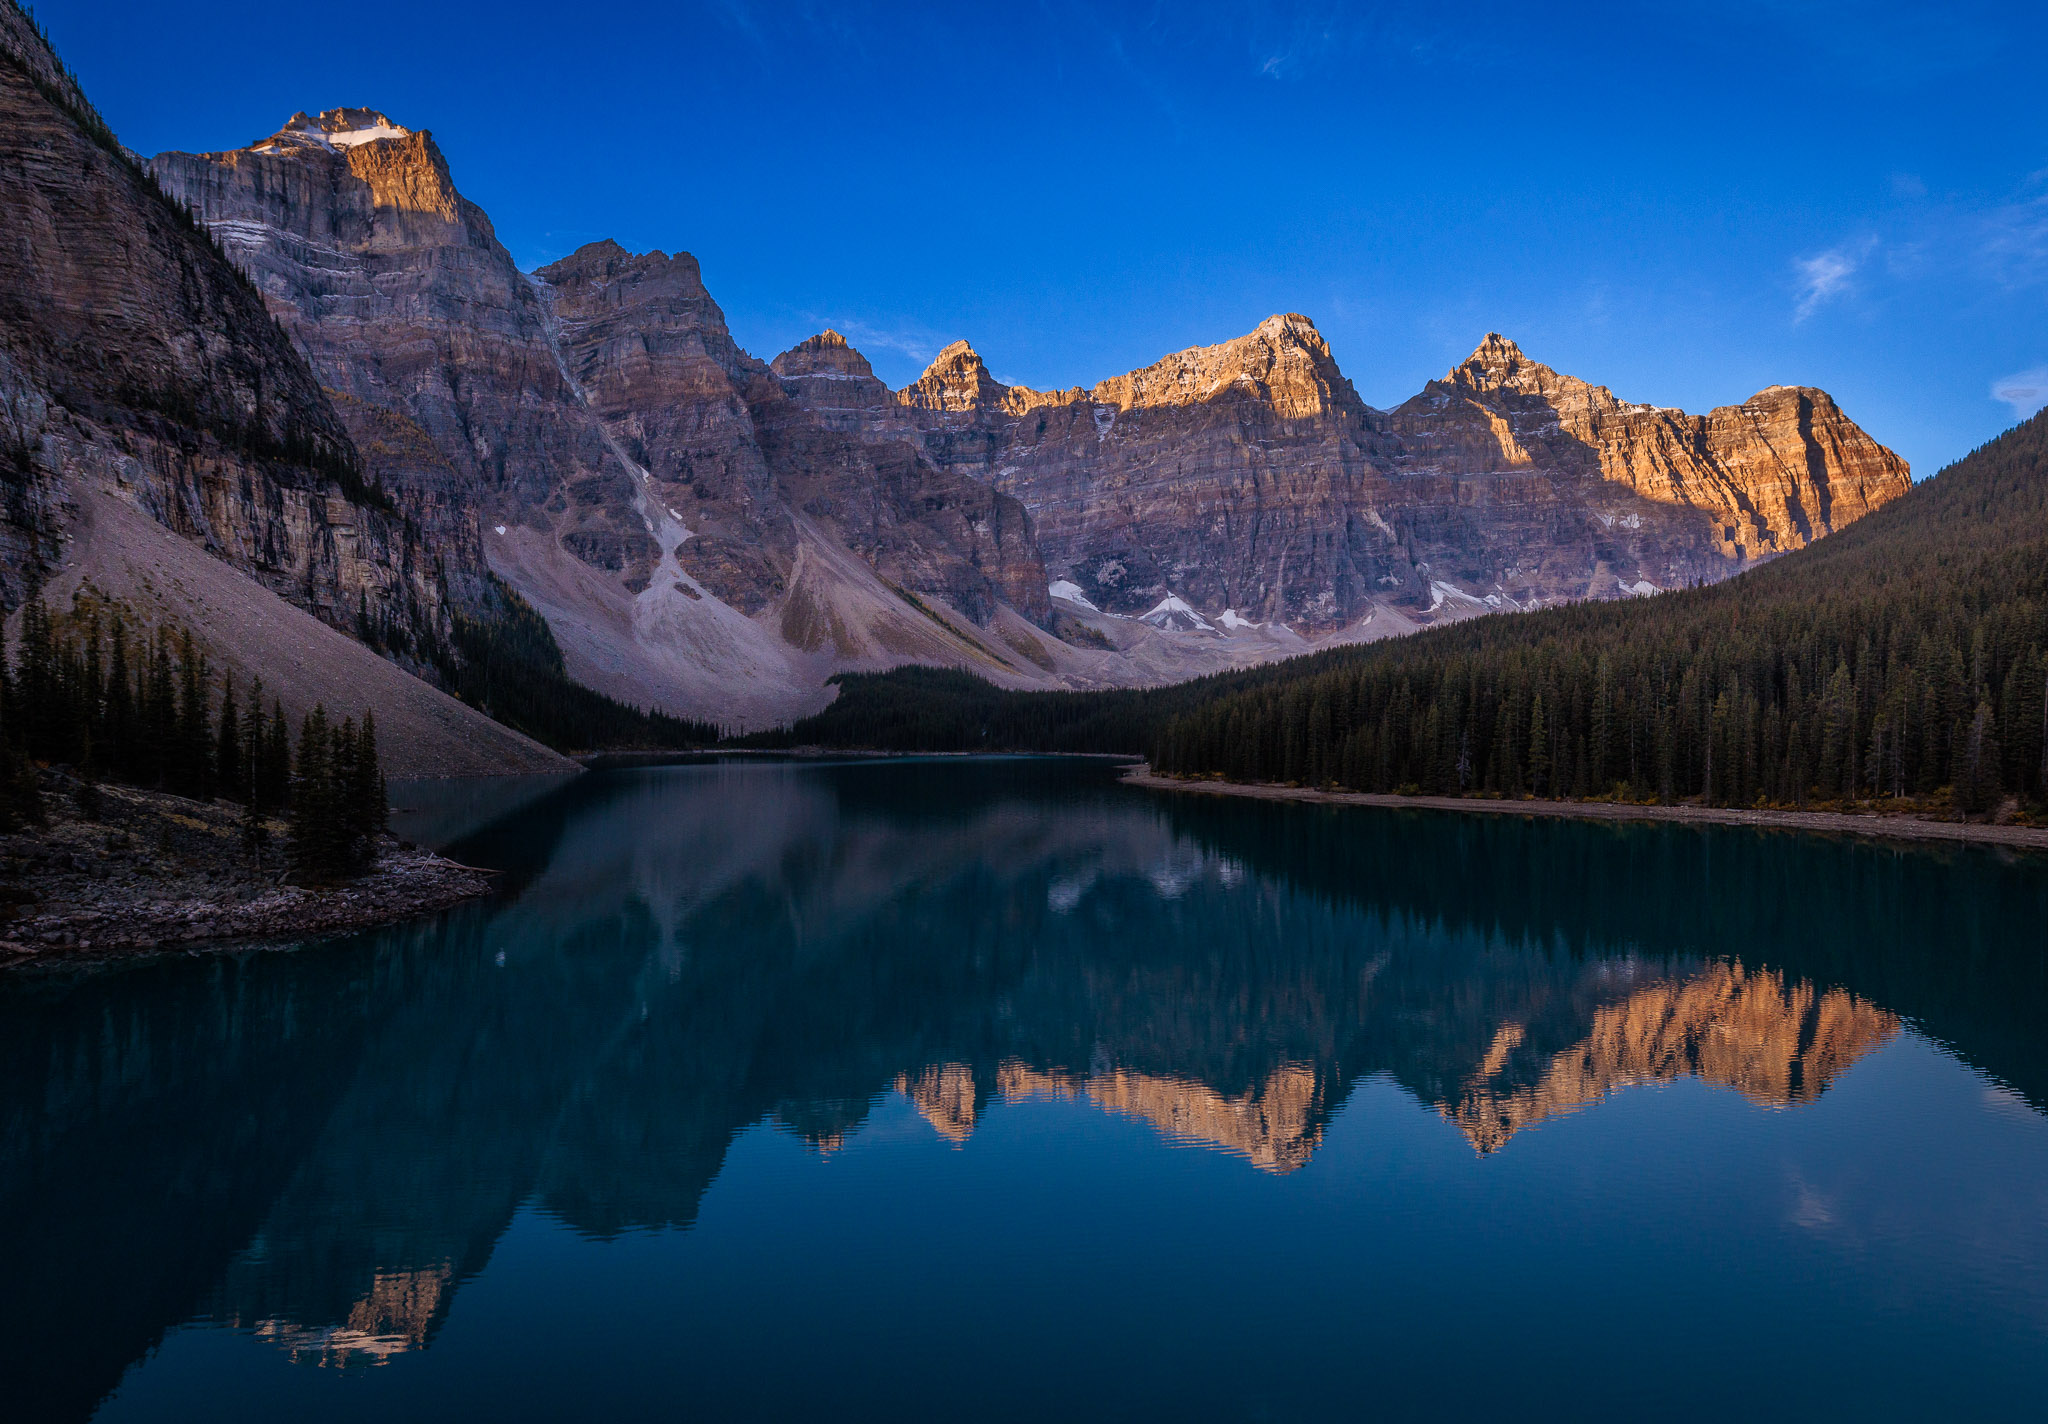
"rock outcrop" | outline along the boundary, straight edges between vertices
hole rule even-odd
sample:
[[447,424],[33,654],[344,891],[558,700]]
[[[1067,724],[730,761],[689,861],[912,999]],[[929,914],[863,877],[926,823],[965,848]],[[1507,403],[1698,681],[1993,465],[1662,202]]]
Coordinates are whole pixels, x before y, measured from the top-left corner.
[[[149,165],[166,190],[191,207],[261,291],[271,311],[307,354],[322,385],[349,396],[344,412],[383,411],[418,429],[425,443],[407,439],[404,463],[379,471],[396,487],[417,491],[426,527],[481,568],[483,528],[531,519],[573,548],[616,560],[616,550],[647,542],[629,479],[558,366],[543,301],[503,248],[483,211],[460,197],[431,133],[407,130],[374,110],[336,109],[314,118],[297,114],[276,134],[244,149],[215,154],[160,154]],[[552,520],[539,511],[566,492]],[[389,444],[364,427],[365,445]]]
[[[1591,515],[1592,556],[1620,581],[1631,567],[1661,586],[1690,577],[1712,579],[1754,560],[1800,547],[1904,493],[1910,482],[1906,464],[1851,423],[1825,391],[1772,386],[1739,406],[1717,408],[1705,416],[1620,401],[1606,387],[1591,385],[1528,359],[1513,342],[1490,332],[1472,356],[1391,413],[1391,427],[1402,443],[1404,466],[1418,476],[1451,479],[1462,496],[1467,480],[1542,474],[1562,497],[1576,494]],[[1610,505],[1620,493],[1634,494],[1647,507]],[[1580,596],[1612,596],[1605,587],[1588,587]]]
[[1281,624],[1314,636],[1379,620],[1380,630],[1569,599],[1625,597],[1723,576],[1824,535],[1906,490],[1906,465],[1858,429],[1822,391],[1777,387],[1703,417],[1631,403],[1526,358],[1513,343],[1491,333],[1471,358],[1391,413],[1362,403],[1309,318],[1288,313],[1233,341],[1177,353],[1145,369],[1083,389],[1043,392],[1000,384],[966,342],[947,347],[918,381],[892,394],[835,334],[814,338],[776,359],[787,389],[825,420],[887,440],[914,432],[938,464],[969,470],[1022,500],[1034,518],[1048,572],[1094,609],[1135,618],[1181,599],[1203,620]]
[[18,604],[30,578],[54,577],[70,557],[87,497],[102,490],[334,626],[353,629],[366,613],[406,643],[447,630],[441,551],[418,535],[364,469],[346,424],[241,273],[117,142],[25,16],[6,4],[0,8],[0,487],[0,605]]
[[911,386],[893,392],[839,334],[825,331],[764,364],[737,345],[693,258],[596,242],[530,276],[519,271],[480,209],[461,195],[433,138],[367,108],[295,117],[271,137],[227,154],[159,154],[151,169],[242,264],[334,396],[329,410],[435,545],[457,551],[446,579],[456,600],[475,599],[485,562],[550,619],[574,676],[628,700],[755,726],[820,706],[830,673],[914,661],[961,664],[1012,686],[1109,686],[1166,681],[1499,609],[1641,594],[1727,574],[1827,533],[1906,489],[1906,469],[1818,391],[1782,387],[1702,417],[1636,405],[1538,364],[1500,337],[1389,413],[1363,403],[1308,317],[1278,314],[1237,340],[1181,352],[1093,387],[1043,391],[1000,383],[970,345],[956,341]]
[[437,535],[479,543],[492,568],[550,618],[574,676],[633,702],[754,725],[823,702],[831,671],[911,660],[964,662],[1011,681],[1041,675],[1010,634],[980,636],[1001,609],[1044,626],[1053,616],[1030,522],[1018,501],[930,460],[916,440],[872,441],[815,415],[733,340],[693,258],[595,243],[529,277],[519,271],[478,208],[460,195],[430,134],[407,129],[376,110],[346,109],[296,116],[272,137],[227,154],[159,154],[151,169],[234,253],[312,360],[366,447],[398,455],[385,477],[405,488]]

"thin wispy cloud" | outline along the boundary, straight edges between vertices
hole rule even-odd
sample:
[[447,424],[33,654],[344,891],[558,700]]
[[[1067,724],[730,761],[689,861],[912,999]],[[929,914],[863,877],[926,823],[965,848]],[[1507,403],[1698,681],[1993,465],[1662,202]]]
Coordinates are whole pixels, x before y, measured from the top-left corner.
[[837,331],[854,347],[864,353],[888,352],[906,357],[922,366],[928,365],[949,341],[922,327],[897,325],[879,326],[853,317],[821,317],[814,315],[809,319],[821,328],[828,326]]
[[1853,290],[1854,279],[1876,246],[1874,239],[1865,239],[1859,242],[1836,247],[1795,261],[1796,289],[1795,321],[1804,321],[1823,305]]
[[2031,287],[2048,280],[2048,192],[2040,192],[2044,175],[2034,174],[2027,185],[2035,194],[1998,206],[1982,216],[1979,222],[1978,256],[1992,278],[2007,288]]
[[2011,406],[2017,419],[2027,419],[2048,405],[2048,366],[2041,366],[2003,377],[1993,383],[1990,392],[1992,397]]

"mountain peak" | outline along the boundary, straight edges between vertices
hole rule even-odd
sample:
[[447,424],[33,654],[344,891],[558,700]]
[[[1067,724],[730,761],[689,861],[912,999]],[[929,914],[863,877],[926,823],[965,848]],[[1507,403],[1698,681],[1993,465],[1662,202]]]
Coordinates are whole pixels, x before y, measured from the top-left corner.
[[1528,357],[1515,341],[1490,330],[1470,355],[1446,374],[1445,383],[1480,390],[1505,390],[1526,393],[1548,394],[1571,381],[1546,365]]
[[1099,383],[1092,391],[1094,400],[1124,408],[1189,405],[1229,395],[1253,393],[1290,418],[1317,413],[1341,405],[1356,405],[1356,397],[1311,318],[1296,312],[1270,315],[1248,334],[1215,345],[1179,351],[1148,367]]
[[785,379],[812,377],[837,380],[874,380],[872,367],[865,357],[848,343],[844,336],[829,328],[780,353],[770,364],[776,374]]
[[1311,318],[1303,314],[1290,312],[1270,315],[1251,333],[1278,341],[1304,342],[1318,346],[1325,344],[1320,332]]
[[918,380],[897,395],[900,402],[910,406],[940,411],[965,412],[1002,404],[1010,394],[1010,389],[994,378],[977,352],[965,339],[954,341],[941,350]]
[[260,151],[271,151],[288,143],[306,143],[337,150],[385,140],[411,137],[414,131],[396,124],[382,111],[357,107],[338,107],[311,117],[303,111],[294,114],[277,133],[255,147]]

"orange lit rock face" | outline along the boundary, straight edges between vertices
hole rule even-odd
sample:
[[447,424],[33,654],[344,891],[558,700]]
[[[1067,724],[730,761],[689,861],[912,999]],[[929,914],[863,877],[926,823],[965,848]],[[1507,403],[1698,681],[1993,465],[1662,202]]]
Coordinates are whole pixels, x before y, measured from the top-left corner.
[[[1249,1092],[1231,1097],[1194,1080],[1115,1068],[1089,1074],[1041,1071],[1013,1058],[1002,1063],[996,1071],[994,1095],[1007,1102],[1041,1098],[1087,1101],[1103,1110],[1144,1120],[1170,1139],[1213,1146],[1241,1157],[1265,1172],[1287,1174],[1306,1164],[1321,1140],[1326,1105],[1317,1074],[1306,1065],[1288,1064],[1275,1069]],[[938,1134],[957,1144],[970,1138],[981,1113],[972,1067],[952,1062],[898,1076],[896,1084]]]
[[1311,631],[1350,624],[1383,603],[1422,619],[1574,599],[1630,596],[1722,576],[1828,533],[1906,491],[1906,465],[1856,427],[1823,391],[1779,386],[1702,417],[1635,404],[1528,359],[1510,341],[1490,334],[1473,356],[1390,414],[1363,404],[1308,317],[1276,315],[1242,338],[1187,350],[1088,389],[1041,391],[999,383],[967,342],[949,345],[914,384],[891,393],[840,337],[813,338],[773,363],[793,395],[836,426],[879,439],[918,438],[938,463],[969,470],[1022,500],[1034,517],[1047,570],[1108,611],[1139,615],[1172,593],[1214,618],[1226,610]]
[[414,636],[449,632],[439,563],[452,579],[475,567],[473,546],[423,547],[407,520],[345,497],[335,476],[353,457],[349,429],[298,352],[220,253],[163,200],[145,173],[93,140],[74,116],[85,102],[30,22],[12,6],[0,9],[0,273],[0,441],[12,491],[0,512],[0,593],[11,606],[38,562],[47,570],[76,548],[96,491],[106,492],[334,625],[354,629],[363,610]]
[[1605,386],[1594,386],[1528,359],[1513,342],[1491,333],[1469,359],[1390,414],[1408,465],[1463,476],[1518,470],[1546,470],[1621,487],[1649,502],[1706,516],[1707,543],[1719,557],[1736,562],[1799,548],[1906,492],[1910,482],[1906,464],[1851,423],[1825,392],[1803,387],[1771,387],[1738,406],[1718,408],[1704,416],[1620,401]]

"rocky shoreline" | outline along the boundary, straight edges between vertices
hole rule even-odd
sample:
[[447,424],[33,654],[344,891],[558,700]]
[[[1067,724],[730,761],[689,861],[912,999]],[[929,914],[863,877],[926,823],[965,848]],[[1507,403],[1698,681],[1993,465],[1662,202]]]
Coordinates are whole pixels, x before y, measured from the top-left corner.
[[372,869],[346,883],[312,886],[287,883],[282,864],[282,823],[272,825],[269,849],[255,856],[244,847],[239,807],[109,785],[82,792],[71,778],[45,775],[48,824],[0,836],[0,968],[75,962],[232,941],[297,940],[411,918],[490,893],[491,875],[386,836]]
[[1123,784],[1158,790],[1306,803],[1613,821],[1646,821],[1750,826],[1895,839],[1970,843],[2048,850],[2048,827],[1930,819],[1922,816],[1730,808],[1693,805],[1636,805],[1627,803],[1489,799],[1340,792],[1265,783],[1238,783],[1163,776],[1141,766],[1121,778]]

